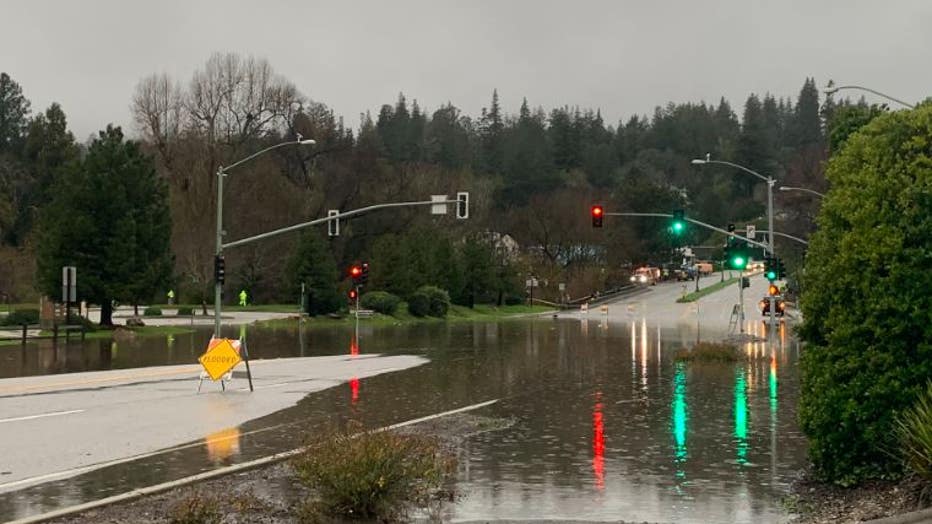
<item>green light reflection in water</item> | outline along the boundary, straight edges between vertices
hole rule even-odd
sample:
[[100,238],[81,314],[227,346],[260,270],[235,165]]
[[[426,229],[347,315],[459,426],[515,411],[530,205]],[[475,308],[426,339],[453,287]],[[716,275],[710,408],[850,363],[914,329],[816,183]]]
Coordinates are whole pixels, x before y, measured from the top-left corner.
[[[674,381],[674,392],[672,410],[672,427],[675,446],[674,453],[674,457],[675,461],[678,465],[684,463],[687,457],[687,447],[688,413],[686,397],[686,384],[685,363],[678,363],[675,368]],[[685,473],[681,468],[677,468],[676,477],[684,477]]]
[[734,436],[736,444],[737,458],[737,462],[742,465],[747,463],[748,442],[747,437],[747,389],[745,371],[740,368],[736,370],[736,379],[734,391],[734,417],[735,423]]

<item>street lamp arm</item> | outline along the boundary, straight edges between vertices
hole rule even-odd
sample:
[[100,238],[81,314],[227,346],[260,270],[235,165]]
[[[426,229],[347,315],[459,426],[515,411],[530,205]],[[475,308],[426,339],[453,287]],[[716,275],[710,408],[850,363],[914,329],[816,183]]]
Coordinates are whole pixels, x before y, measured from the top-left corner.
[[781,191],[797,191],[806,192],[817,196],[823,198],[827,195],[811,189],[800,187],[781,186],[779,189]]
[[220,166],[218,170],[219,172],[224,173],[229,170],[247,162],[267,152],[284,146],[304,144],[313,144],[317,142],[310,140],[303,140],[299,138],[297,140],[279,143],[268,147],[252,154],[228,166]]
[[[751,239],[733,233],[726,230],[689,217],[684,217],[684,220],[698,225],[705,228],[725,234],[759,247],[769,250],[769,246]],[[625,212],[605,212],[605,216],[624,216],[647,217],[653,217],[672,218],[673,214],[661,213],[647,213]]]
[[753,175],[769,184],[772,179],[752,170],[741,165],[726,161],[716,160],[703,160],[700,162],[692,161],[697,164],[701,163],[718,164],[730,166],[748,173]]
[[[792,235],[776,231],[774,230],[773,235],[784,237],[806,245],[808,245],[808,241]],[[769,231],[763,230],[758,230],[759,233],[764,233],[769,234]]]
[[911,109],[915,109],[915,105],[898,99],[870,88],[854,85],[846,85],[844,86],[831,87],[824,90],[825,95],[830,95],[842,89],[848,89],[863,90],[910,108]]

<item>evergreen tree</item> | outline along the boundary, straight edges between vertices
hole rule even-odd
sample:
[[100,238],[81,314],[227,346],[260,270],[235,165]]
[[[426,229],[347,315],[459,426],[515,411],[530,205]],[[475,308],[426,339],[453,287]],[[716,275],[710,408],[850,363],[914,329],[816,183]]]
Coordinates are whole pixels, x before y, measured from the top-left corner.
[[30,102],[23,96],[21,87],[6,72],[0,72],[0,153],[16,152],[20,146],[28,125],[28,118],[30,110]]
[[818,90],[816,87],[814,78],[807,78],[800,92],[795,110],[793,125],[792,145],[800,151],[810,147],[819,148],[824,147],[824,141],[821,124]]
[[39,282],[43,292],[55,297],[60,290],[61,266],[76,265],[78,272],[78,296],[101,305],[101,325],[112,325],[112,300],[129,301],[152,297],[166,285],[170,276],[173,261],[169,246],[171,225],[166,184],[156,174],[153,159],[142,153],[137,143],[125,140],[120,127],[108,126],[92,143],[83,161],[73,163],[68,171],[56,180],[52,189],[52,200],[41,213],[41,238],[38,255]]
[[542,113],[532,114],[525,99],[522,104],[517,122],[508,130],[506,142],[505,177],[499,204],[504,206],[525,204],[534,193],[547,193],[560,185],[560,177],[553,164],[551,148],[547,136],[545,117]]
[[493,90],[492,104],[489,110],[483,109],[479,123],[480,145],[481,143],[479,164],[482,171],[497,174],[502,173],[504,165],[504,132],[505,128],[498,97],[497,90]]
[[307,312],[311,315],[319,315],[331,313],[339,310],[341,306],[341,300],[337,288],[339,273],[334,257],[326,242],[317,230],[307,230],[302,235],[299,243],[287,266],[284,288],[290,291],[298,289],[304,283],[307,303]]

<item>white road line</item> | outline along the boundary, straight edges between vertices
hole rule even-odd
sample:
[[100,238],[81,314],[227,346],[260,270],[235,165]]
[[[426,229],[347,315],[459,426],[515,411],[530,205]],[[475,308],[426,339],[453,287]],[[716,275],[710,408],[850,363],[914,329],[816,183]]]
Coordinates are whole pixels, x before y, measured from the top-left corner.
[[[178,487],[236,472],[284,460],[297,455],[306,451],[310,446],[306,446],[241,463],[232,465],[194,475],[180,479],[133,490],[120,494],[89,502],[55,510],[43,514],[30,516],[9,522],[6,524],[33,524],[78,513],[92,509],[130,500],[143,496],[157,493]],[[495,399],[479,403],[395,424],[381,428],[375,431],[387,431],[454,414],[471,411],[497,403],[500,399]]]
[[18,417],[4,419],[0,419],[0,423],[4,423],[21,421],[37,419],[49,417],[65,415],[79,413],[86,411],[82,409],[78,409],[74,410],[46,413],[42,414]]

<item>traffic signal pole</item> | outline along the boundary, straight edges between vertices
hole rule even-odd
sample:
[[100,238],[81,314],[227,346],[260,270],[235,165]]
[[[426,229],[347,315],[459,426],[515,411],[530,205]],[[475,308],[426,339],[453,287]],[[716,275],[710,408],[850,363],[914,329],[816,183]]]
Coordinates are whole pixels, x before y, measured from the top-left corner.
[[[684,220],[708,229],[736,238],[753,245],[769,250],[769,245],[759,242],[712,225],[689,217],[684,217]],[[646,213],[624,212],[605,212],[604,215],[609,216],[621,216],[648,217],[673,218],[673,214],[661,213]]]

